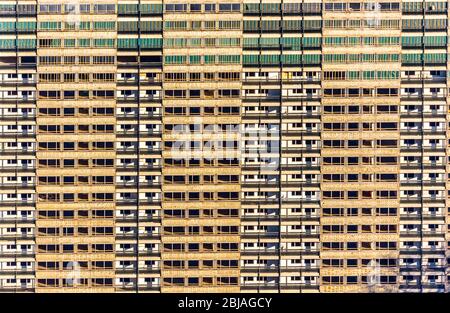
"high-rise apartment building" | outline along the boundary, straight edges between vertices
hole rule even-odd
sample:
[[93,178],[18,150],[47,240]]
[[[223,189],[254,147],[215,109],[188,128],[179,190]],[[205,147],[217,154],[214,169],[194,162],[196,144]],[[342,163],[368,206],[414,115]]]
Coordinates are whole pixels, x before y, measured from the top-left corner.
[[1,0],[0,9],[0,291],[53,292],[449,292],[450,132],[449,99],[450,83],[448,11],[449,1],[343,0],[191,0]]

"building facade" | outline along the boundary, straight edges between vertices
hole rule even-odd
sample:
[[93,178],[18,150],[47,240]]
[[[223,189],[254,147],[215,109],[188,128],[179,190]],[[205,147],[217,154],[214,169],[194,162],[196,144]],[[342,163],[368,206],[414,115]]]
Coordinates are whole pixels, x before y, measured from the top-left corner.
[[450,154],[448,1],[240,0],[215,1],[99,0],[2,0],[0,10],[0,292],[449,292],[448,260],[450,191]]

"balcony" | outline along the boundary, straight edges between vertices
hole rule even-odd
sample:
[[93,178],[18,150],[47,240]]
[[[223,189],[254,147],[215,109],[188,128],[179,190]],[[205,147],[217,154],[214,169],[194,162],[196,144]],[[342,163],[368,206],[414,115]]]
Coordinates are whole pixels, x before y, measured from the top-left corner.
[[281,267],[276,264],[272,265],[250,266],[243,265],[240,269],[242,274],[243,273],[267,273],[290,272],[318,272],[319,270],[319,266],[307,265],[295,265],[281,266]]
[[250,283],[244,283],[240,285],[241,290],[270,290],[275,292],[280,289],[285,290],[302,290],[306,289],[311,290],[319,290],[319,283],[315,282],[297,282],[299,283],[291,282],[287,283],[269,282],[252,282]]
[[446,76],[437,76],[437,75],[425,77],[412,76],[410,75],[411,76],[407,76],[401,77],[402,84],[403,83],[426,83],[424,84],[433,83],[445,83],[447,79]]
[[286,78],[280,79],[282,78],[276,77],[278,78],[274,78],[267,76],[262,76],[260,77],[247,77],[242,79],[242,83],[252,85],[258,85],[262,84],[273,85],[277,85],[277,86],[281,84],[285,85],[288,84],[299,84],[303,83],[320,84],[322,80],[318,77],[295,77],[286,79]]
[[426,134],[444,135],[447,133],[446,132],[445,128],[441,127],[429,127],[423,128],[418,126],[416,127],[401,127],[400,131],[402,135],[417,134],[425,133]]
[[6,200],[2,200],[0,203],[0,207],[34,207],[35,205],[35,201],[33,200],[22,199],[12,200],[8,199]]
[[0,241],[5,240],[14,240],[27,239],[32,240],[35,238],[35,234],[29,233],[19,233],[15,234],[0,234]]
[[159,187],[161,186],[161,182],[157,181],[140,181],[128,180],[126,181],[117,181],[115,184],[115,186],[127,187],[134,187],[138,186],[143,187]]
[[159,138],[162,133],[162,131],[149,129],[145,130],[127,129],[121,129],[115,132],[118,138],[131,138],[139,136],[150,137]]
[[[138,148],[134,146],[128,146],[126,147],[118,147],[115,151],[119,154],[137,154],[138,150]],[[153,154],[151,155],[157,154],[157,155],[161,154],[162,150],[161,148],[153,147],[140,147],[139,150],[140,154]]]
[[138,97],[135,95],[131,96],[118,96],[116,100],[120,103],[126,104],[124,103],[138,103],[136,102],[143,103],[157,103],[162,101],[162,98],[158,96],[142,96]]
[[17,103],[30,104],[34,103],[36,100],[37,99],[33,96],[24,96],[22,97],[6,97],[0,98],[0,104],[15,104]]
[[[151,250],[141,251],[137,254],[136,251],[132,250],[133,249],[129,249],[127,250],[116,250],[116,256],[123,257],[137,258],[136,257],[137,255],[140,257],[146,257],[144,256],[151,257],[160,257],[161,255],[160,251],[157,249]],[[149,239],[153,239],[158,242],[159,238],[160,237],[156,238],[146,238],[146,240]],[[127,239],[127,241],[129,240],[131,239]]]
[[11,139],[15,139],[24,138],[22,139],[29,138],[35,138],[36,136],[35,131],[33,130],[27,130],[23,131],[0,131],[0,138]]
[[162,62],[139,62],[141,63],[135,62],[122,62],[118,61],[117,64],[118,68],[162,68]]
[[302,231],[295,233],[293,231],[289,232],[268,232],[270,231],[262,232],[245,232],[241,233],[242,238],[250,239],[265,238],[279,238],[277,237],[286,238],[314,238],[319,236],[321,232],[314,230],[302,230]]
[[159,284],[147,283],[149,284],[140,284],[136,287],[135,283],[130,283],[126,284],[116,284],[115,287],[116,291],[123,292],[134,292],[138,291],[151,292],[160,292],[160,288]]
[[136,85],[145,86],[162,86],[162,81],[160,80],[146,79],[142,79],[138,81],[128,80],[118,80],[117,82],[118,86],[138,86]]
[[118,113],[116,116],[118,120],[159,120],[162,118],[162,114],[157,112],[147,112],[143,113],[133,112],[125,112],[123,113]]
[[321,94],[317,93],[315,94],[293,95],[288,96],[286,95],[280,96],[282,95],[277,95],[273,94],[273,95],[268,94],[254,95],[243,95],[242,97],[242,101],[253,102],[299,102],[307,100],[311,101],[315,100],[316,101],[320,101],[320,95]]
[[1,112],[0,115],[0,120],[9,121],[17,121],[15,120],[24,121],[31,121],[35,120],[36,116],[34,113],[29,113],[25,112],[21,114],[10,114]]
[[[32,79],[24,79],[20,80],[0,80],[0,86],[6,86],[4,87],[15,86],[25,87],[30,86],[35,86],[36,82],[36,80]],[[15,64],[14,67],[12,68],[15,68]]]
[[134,199],[120,199],[116,200],[117,205],[120,206],[127,206],[146,205],[160,205],[161,201],[160,199],[156,198],[149,198],[145,199],[138,199],[140,200]]
[[281,250],[277,247],[265,247],[267,248],[249,249],[244,249],[239,252],[243,255],[251,256],[266,255],[277,255],[279,254],[288,256],[291,255],[316,255],[318,256],[320,252],[319,248],[304,247],[299,249],[300,248],[282,248]]

